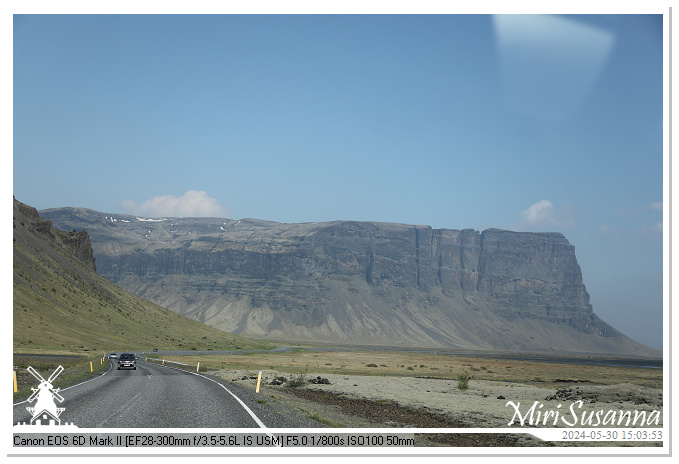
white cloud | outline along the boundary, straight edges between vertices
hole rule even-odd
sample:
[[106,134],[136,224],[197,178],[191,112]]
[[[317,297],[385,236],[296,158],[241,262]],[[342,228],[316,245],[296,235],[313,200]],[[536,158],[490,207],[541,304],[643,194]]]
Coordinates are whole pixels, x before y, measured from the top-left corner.
[[190,190],[180,197],[176,197],[172,195],[166,195],[154,197],[145,201],[141,204],[137,204],[133,201],[129,200],[121,202],[122,211],[126,213],[149,217],[227,217],[228,213],[227,209],[219,204],[217,200],[208,196],[205,191]]
[[610,215],[609,220],[617,225],[612,226],[608,224],[600,226],[599,231],[601,234],[610,236],[631,237],[649,239],[661,239],[663,235],[663,223],[662,219],[663,211],[663,202],[652,202],[643,206],[635,208],[622,208],[615,211]]
[[643,236],[647,238],[653,238],[662,237],[663,231],[663,223],[661,220],[660,222],[656,222],[650,225],[642,224],[640,231]]
[[599,227],[599,232],[604,235],[617,235],[620,233],[617,229],[606,224],[604,224]]
[[621,208],[617,210],[612,214],[616,215],[623,216],[629,216],[649,212],[663,212],[663,202],[653,202],[639,208]]
[[622,237],[626,239],[634,238],[633,239],[641,238],[648,240],[653,240],[662,239],[663,233],[663,222],[659,221],[651,224],[625,224],[619,227],[610,226],[606,224],[599,226],[599,232],[603,235],[611,237]]
[[575,223],[575,208],[569,205],[558,209],[548,200],[541,200],[520,213],[519,219],[511,225],[512,230],[525,231],[559,231],[560,229],[573,227]]

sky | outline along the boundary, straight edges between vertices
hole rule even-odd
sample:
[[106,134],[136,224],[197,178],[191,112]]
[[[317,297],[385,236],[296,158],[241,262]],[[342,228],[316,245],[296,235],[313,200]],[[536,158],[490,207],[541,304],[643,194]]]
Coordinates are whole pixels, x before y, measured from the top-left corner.
[[486,228],[563,233],[574,246],[595,314],[627,335],[658,350],[663,347],[663,236],[667,239],[667,154],[664,150],[663,63],[663,15],[360,15],[30,15],[13,17],[13,193],[18,200],[41,209],[70,206],[146,217],[205,216],[261,219],[288,223],[351,220],[408,223],[449,229]]

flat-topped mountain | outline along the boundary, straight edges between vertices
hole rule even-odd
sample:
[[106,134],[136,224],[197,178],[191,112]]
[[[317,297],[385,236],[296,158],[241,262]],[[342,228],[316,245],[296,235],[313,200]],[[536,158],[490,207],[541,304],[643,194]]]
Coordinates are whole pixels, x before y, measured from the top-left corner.
[[429,226],[352,221],[288,224],[249,219],[191,218],[149,219],[76,208],[60,208],[41,211],[41,215],[63,229],[86,229],[92,241],[97,272],[116,284],[163,307],[221,329],[251,337],[312,342],[471,349],[585,352],[657,356],[661,353],[628,338],[594,315],[572,244],[560,233],[522,233],[493,229],[483,231],[434,229]]

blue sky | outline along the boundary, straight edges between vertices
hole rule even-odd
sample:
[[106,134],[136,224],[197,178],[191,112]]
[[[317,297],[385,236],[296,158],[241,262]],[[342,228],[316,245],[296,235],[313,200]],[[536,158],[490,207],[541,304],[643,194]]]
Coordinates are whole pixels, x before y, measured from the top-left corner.
[[13,33],[13,193],[17,199],[40,209],[67,206],[147,216],[217,216],[299,222],[344,219],[426,224],[439,229],[488,228],[562,232],[574,245],[595,313],[618,329],[649,346],[662,349],[663,213],[668,201],[663,197],[663,15],[356,15],[352,16],[198,15],[189,16],[79,15],[16,15]]

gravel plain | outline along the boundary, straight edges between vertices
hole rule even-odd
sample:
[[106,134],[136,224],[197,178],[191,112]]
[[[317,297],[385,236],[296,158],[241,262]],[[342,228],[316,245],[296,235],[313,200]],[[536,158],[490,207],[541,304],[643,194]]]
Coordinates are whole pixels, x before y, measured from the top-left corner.
[[[545,427],[564,427],[571,423],[585,427],[617,427],[617,421],[623,413],[630,411],[631,424],[638,410],[638,427],[644,410],[646,419],[645,426],[662,426],[663,397],[662,389],[641,386],[628,383],[612,385],[589,384],[585,382],[565,382],[555,388],[546,388],[530,384],[470,379],[466,390],[459,390],[457,381],[449,378],[321,374],[304,374],[305,380],[326,379],[329,383],[307,383],[295,389],[322,392],[350,399],[359,399],[378,403],[394,405],[446,418],[460,427],[483,428],[506,428],[511,426],[520,427],[521,417],[527,427],[530,421],[529,409],[535,404],[532,426]],[[292,389],[284,385],[272,386],[271,381],[280,376],[292,380],[295,376],[274,371],[263,371],[260,393],[271,396],[288,394]],[[258,372],[242,370],[238,371],[219,371],[219,376],[239,384],[255,386]],[[545,422],[545,410],[553,412]],[[616,424],[611,426],[610,420],[615,416]],[[607,423],[603,423],[607,413],[608,417]],[[555,426],[556,412],[559,416]]]

